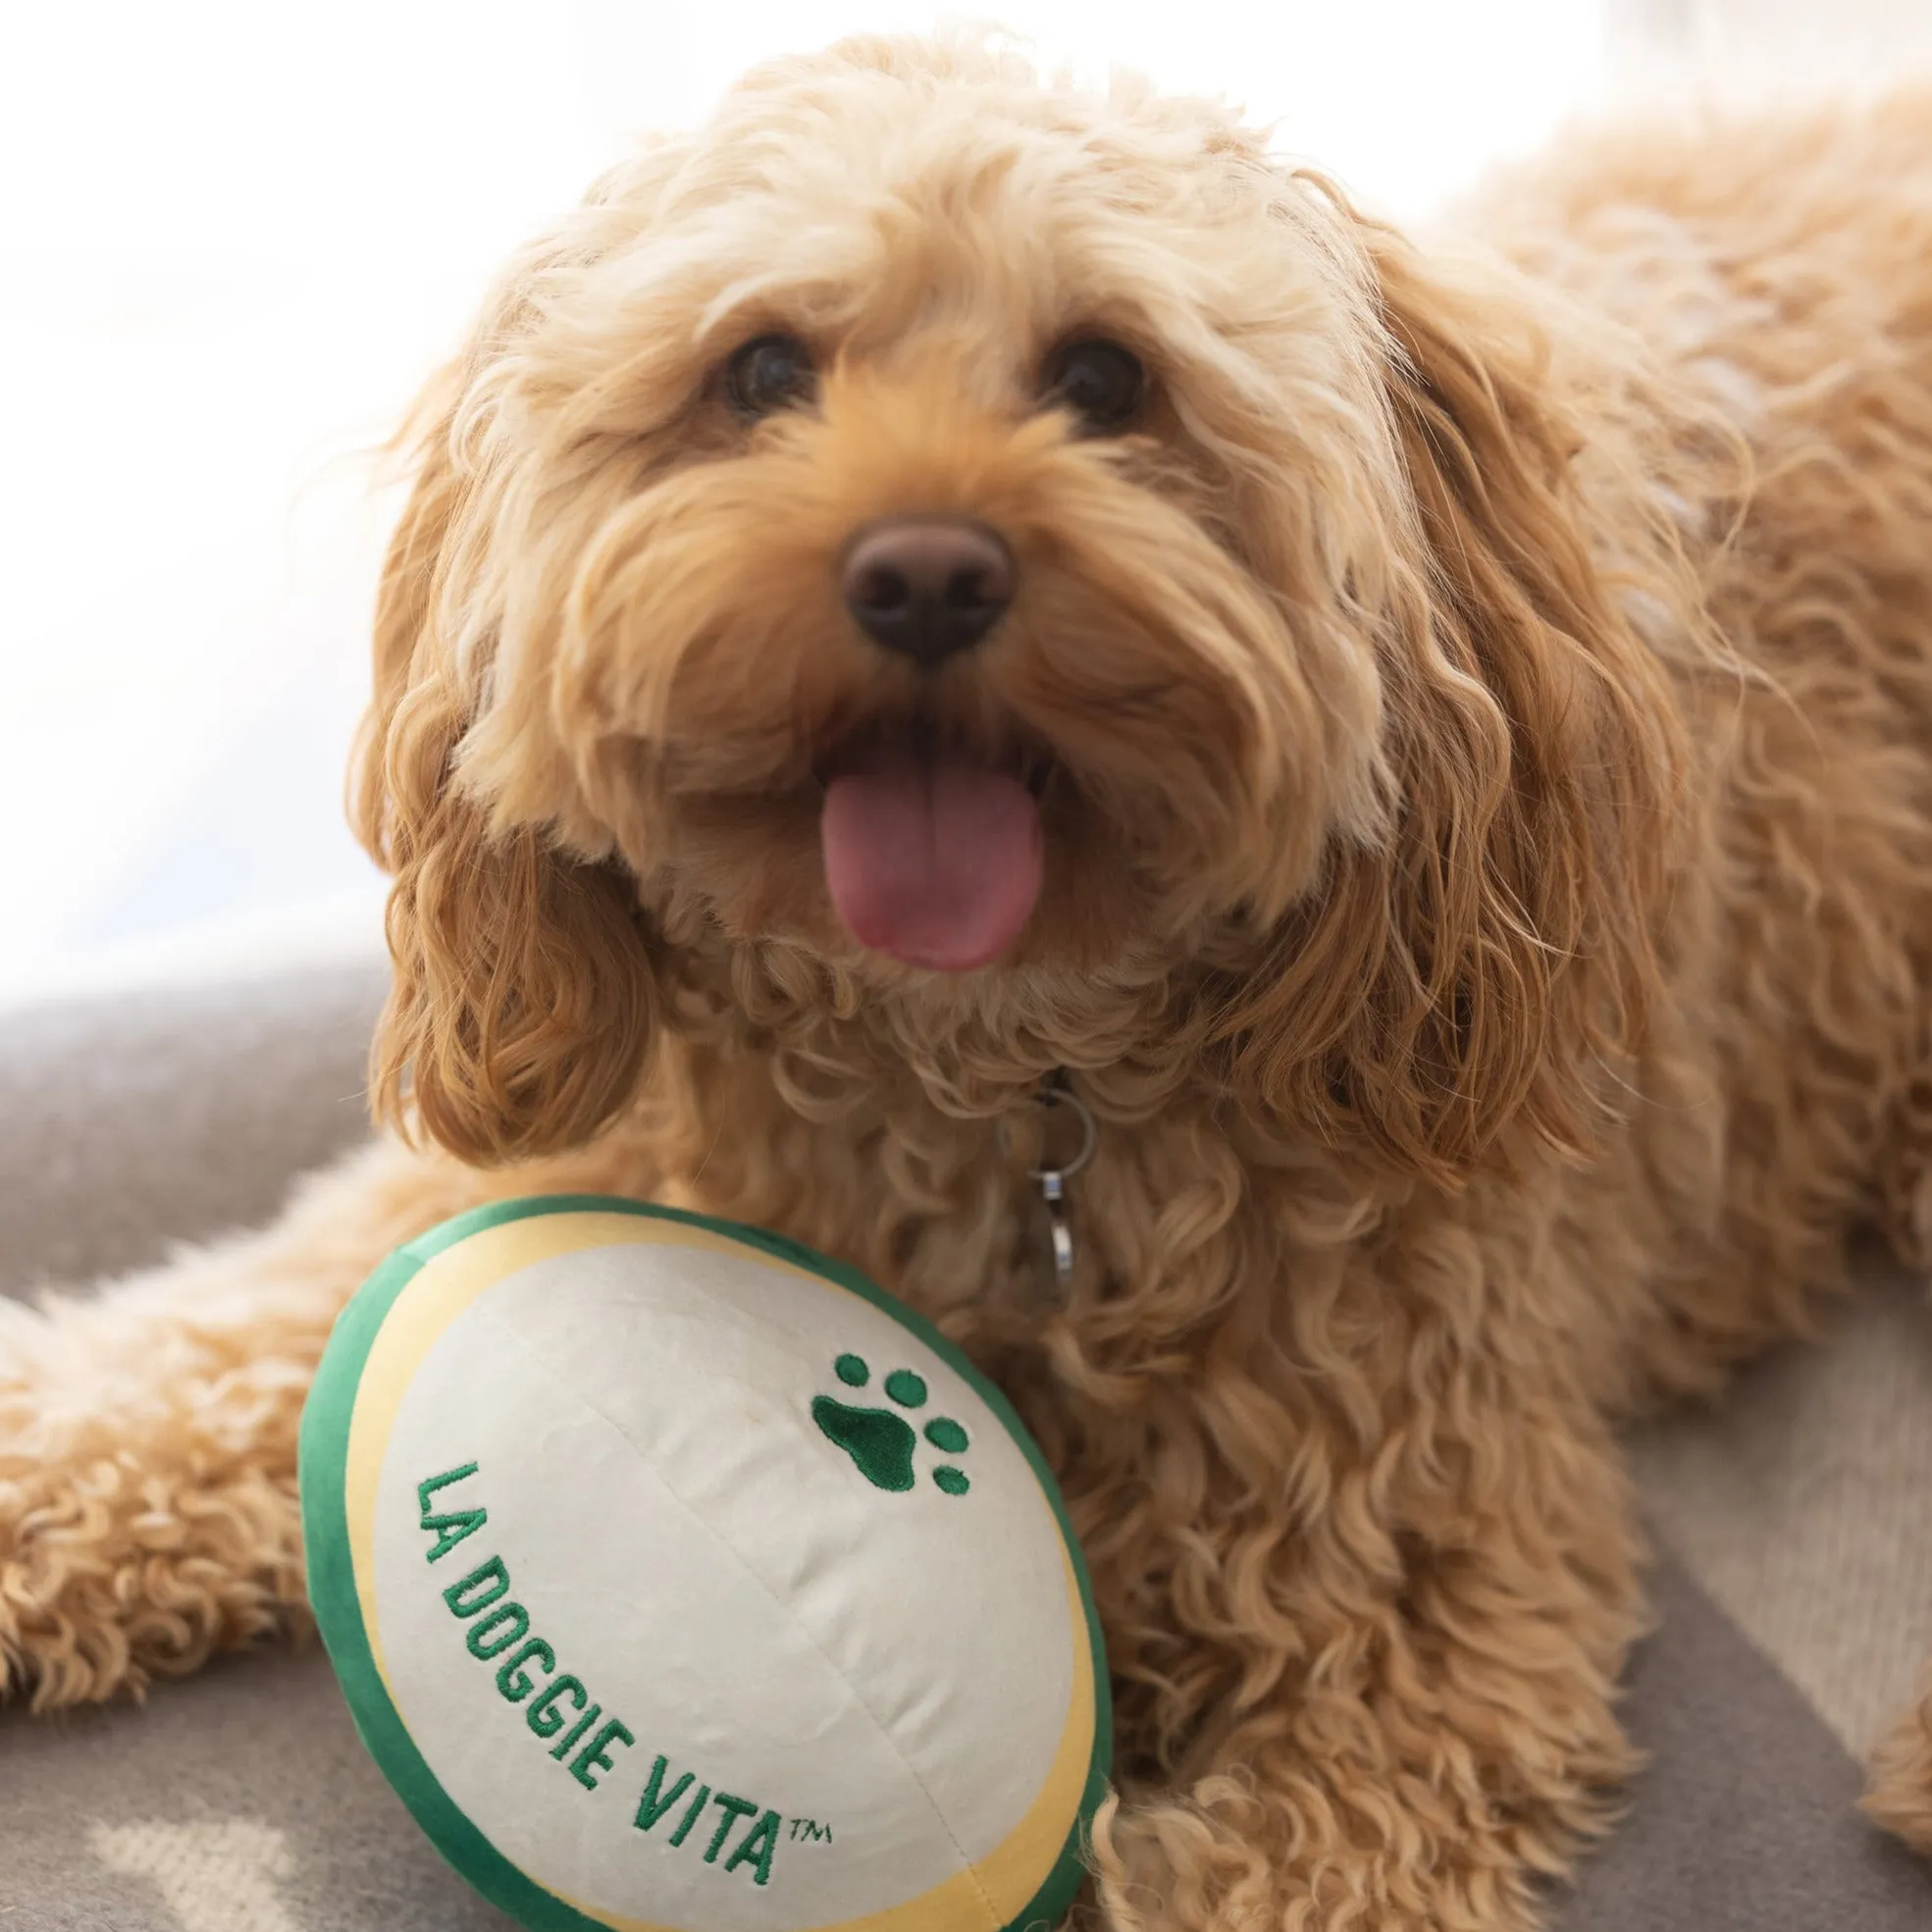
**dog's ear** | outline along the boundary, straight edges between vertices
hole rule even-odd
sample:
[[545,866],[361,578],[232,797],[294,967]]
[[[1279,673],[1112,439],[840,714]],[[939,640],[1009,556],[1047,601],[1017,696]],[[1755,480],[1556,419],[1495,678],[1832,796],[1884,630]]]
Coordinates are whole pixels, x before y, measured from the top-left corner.
[[[1552,374],[1549,335],[1527,318],[1512,287],[1434,270],[1400,237],[1364,223],[1382,327],[1384,376],[1402,513],[1384,542],[1402,558],[1388,585],[1382,649],[1389,807],[1384,837],[1336,849],[1323,887],[1281,933],[1264,975],[1237,1004],[1239,1067],[1270,1108],[1398,1170],[1451,1183],[1487,1166],[1512,1166],[1526,1136],[1570,1154],[1592,1145],[1618,1067],[1638,1044],[1656,978],[1655,929],[1681,800],[1684,749],[1676,703],[1657,653],[1626,614],[1642,604],[1697,631],[1697,595],[1663,497],[1628,451],[1585,445],[1617,382]],[[1607,412],[1594,434],[1614,442]]]
[[377,601],[373,701],[361,727],[351,777],[351,816],[364,845],[394,877],[386,917],[393,983],[372,1053],[371,1087],[378,1118],[407,1133],[415,1127],[460,1158],[485,1165],[556,1150],[588,1139],[633,1096],[652,1028],[656,989],[633,885],[618,867],[574,860],[540,829],[491,827],[485,807],[457,781],[457,749],[477,709],[488,667],[458,662],[445,612],[460,600],[458,552],[479,539],[462,533],[470,486],[451,458],[453,373],[425,397],[414,486],[386,556]]

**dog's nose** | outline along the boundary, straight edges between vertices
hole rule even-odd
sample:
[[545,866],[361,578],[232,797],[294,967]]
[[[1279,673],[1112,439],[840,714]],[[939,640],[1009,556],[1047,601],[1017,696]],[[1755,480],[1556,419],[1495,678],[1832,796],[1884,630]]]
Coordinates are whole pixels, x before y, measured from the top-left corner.
[[863,525],[847,548],[842,566],[842,593],[853,617],[879,644],[929,667],[975,643],[991,630],[1011,603],[1017,588],[1017,571],[1010,549],[999,534],[984,524],[966,518],[892,516]]

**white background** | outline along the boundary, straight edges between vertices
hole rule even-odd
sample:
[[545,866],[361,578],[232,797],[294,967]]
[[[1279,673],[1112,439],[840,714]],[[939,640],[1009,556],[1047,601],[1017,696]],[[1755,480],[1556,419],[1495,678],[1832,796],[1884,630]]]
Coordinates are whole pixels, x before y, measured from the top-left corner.
[[[465,318],[495,264],[646,126],[690,124],[751,59],[813,46],[854,27],[929,24],[930,8],[857,0],[577,0],[575,5],[510,0],[43,0],[0,28],[0,997],[85,985],[105,965],[374,944],[380,884],[341,827],[339,774],[364,677],[364,635],[376,551],[394,497],[374,494],[368,458]],[[1531,147],[1601,79],[1604,0],[1009,0],[1009,24],[1087,71],[1136,65],[1171,86],[1227,93],[1384,209],[1416,213],[1499,154]]]

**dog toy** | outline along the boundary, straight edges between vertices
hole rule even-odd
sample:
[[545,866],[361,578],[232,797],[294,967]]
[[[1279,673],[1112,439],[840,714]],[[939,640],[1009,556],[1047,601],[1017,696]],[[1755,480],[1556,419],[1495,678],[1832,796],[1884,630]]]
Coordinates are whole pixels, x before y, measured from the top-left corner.
[[337,1321],[301,1423],[300,1481],[312,1604],[363,1742],[434,1843],[478,1891],[529,1927],[695,1932],[989,1932],[1054,1923],[1072,1902],[1087,1825],[1106,1788],[1111,1725],[1104,1655],[1082,1559],[1043,1458],[1000,1393],[929,1326],[851,1270],[773,1234],[625,1200],[575,1196],[509,1201],[449,1221],[390,1257]]

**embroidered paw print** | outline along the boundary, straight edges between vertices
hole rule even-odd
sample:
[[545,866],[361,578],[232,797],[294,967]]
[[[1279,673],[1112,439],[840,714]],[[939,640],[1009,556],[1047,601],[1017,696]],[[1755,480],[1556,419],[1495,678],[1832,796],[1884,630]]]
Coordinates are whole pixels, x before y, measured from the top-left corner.
[[[831,1396],[818,1395],[811,1402],[811,1417],[822,1434],[849,1456],[864,1478],[880,1490],[905,1491],[915,1488],[914,1454],[918,1438],[911,1422],[890,1408],[854,1406]],[[911,1370],[898,1369],[885,1376],[883,1394],[899,1409],[915,1412],[927,1402],[926,1383]],[[957,1421],[941,1415],[925,1423],[922,1436],[932,1447],[948,1455],[962,1454],[968,1446],[967,1431]],[[870,1381],[870,1370],[864,1359],[850,1353],[837,1357],[833,1371],[847,1387],[863,1388]],[[971,1487],[966,1473],[948,1463],[931,1470],[932,1483],[948,1495],[963,1495]]]

